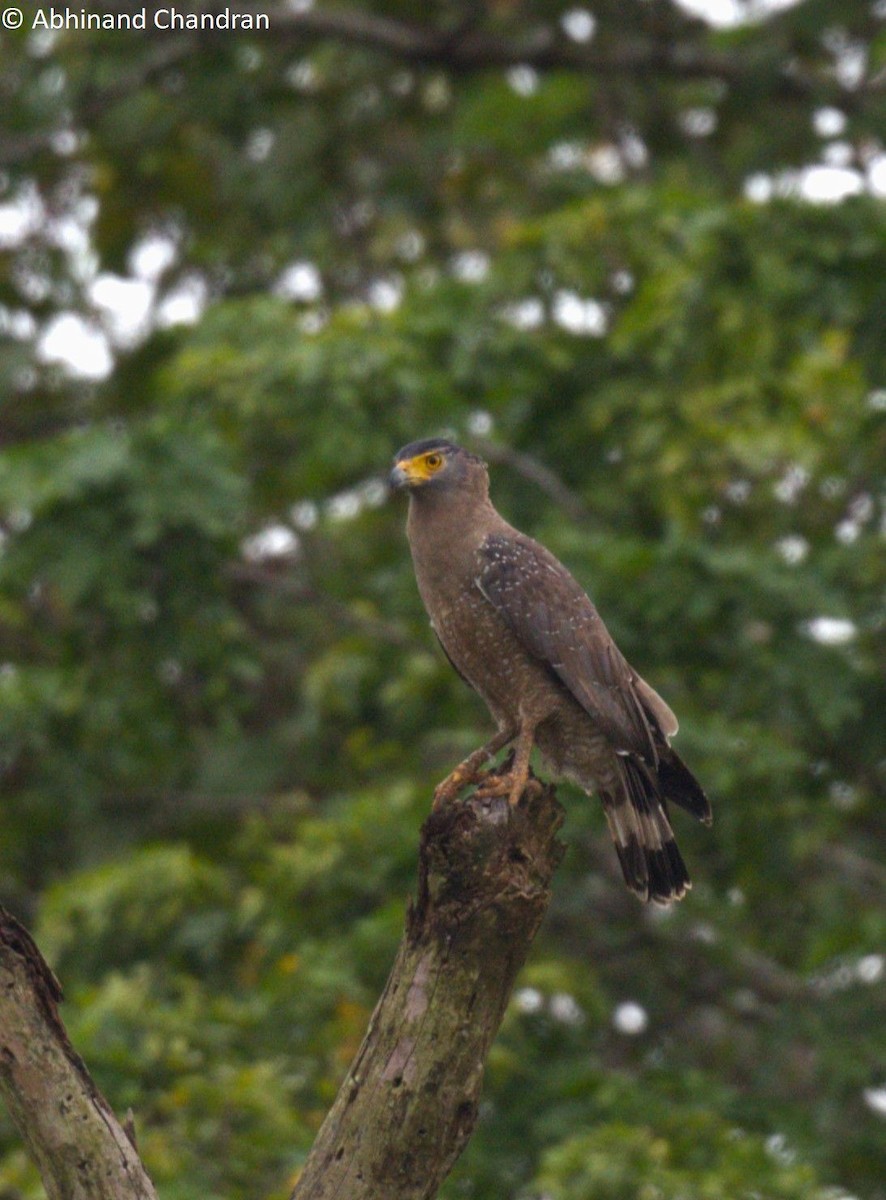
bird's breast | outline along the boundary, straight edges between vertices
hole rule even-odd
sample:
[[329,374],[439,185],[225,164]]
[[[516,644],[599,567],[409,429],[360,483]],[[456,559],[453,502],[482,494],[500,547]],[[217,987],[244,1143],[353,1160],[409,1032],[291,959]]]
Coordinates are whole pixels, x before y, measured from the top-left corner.
[[464,520],[442,519],[431,511],[412,505],[407,529],[420,594],[436,634],[456,669],[483,699],[498,722],[514,723],[523,715],[547,713],[563,692],[549,670],[520,642],[508,624],[484,596],[476,582],[484,567],[482,547],[492,525],[502,525],[494,510],[462,514]]
[[517,721],[523,713],[547,711],[560,689],[542,664],[532,657],[476,587],[472,586],[460,595],[429,609],[433,626],[447,654],[457,669],[486,703],[496,720]]

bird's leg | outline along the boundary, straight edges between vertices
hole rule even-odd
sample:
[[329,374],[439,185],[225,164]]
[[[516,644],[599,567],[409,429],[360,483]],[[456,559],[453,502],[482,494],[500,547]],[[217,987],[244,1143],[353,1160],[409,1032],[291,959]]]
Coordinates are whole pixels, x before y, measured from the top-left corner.
[[493,778],[483,783],[478,791],[485,796],[507,795],[510,806],[515,806],[519,801],[528,781],[531,752],[533,747],[536,724],[525,721],[520,726],[513,762],[508,773],[497,778]]
[[511,785],[508,798],[510,806],[515,806],[519,801],[527,784],[530,766],[530,757],[534,741],[535,725],[524,724],[521,729],[510,774]]
[[442,804],[453,800],[464,787],[477,781],[479,769],[501,749],[517,736],[519,730],[513,726],[502,729],[482,747],[475,751],[462,762],[435,788],[433,805],[435,809]]

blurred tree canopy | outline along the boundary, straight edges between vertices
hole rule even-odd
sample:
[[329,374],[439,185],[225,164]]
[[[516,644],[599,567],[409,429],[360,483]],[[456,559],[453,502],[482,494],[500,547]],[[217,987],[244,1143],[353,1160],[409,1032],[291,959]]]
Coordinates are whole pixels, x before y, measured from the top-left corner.
[[[432,784],[488,731],[488,719],[432,645],[384,473],[400,443],[446,430],[487,454],[499,508],[563,557],[589,589],[623,650],[682,716],[679,746],[714,799],[714,829],[677,828],[696,886],[677,910],[645,911],[623,889],[597,805],[565,786],[567,854],[549,917],[493,1050],[479,1131],[442,1195],[586,1200],[886,1197],[886,896],[883,711],[886,232],[886,8],[881,0],[732,5],[740,20],[718,28],[669,0],[595,0],[589,7],[515,1],[272,5],[270,31],[4,31],[0,144],[0,443],[0,893],[29,922],[65,985],[69,1032],[118,1112],[133,1105],[145,1164],[168,1200],[285,1196],[361,1035],[394,954]],[[11,1197],[41,1195],[9,1125],[0,1123],[0,1190]]]

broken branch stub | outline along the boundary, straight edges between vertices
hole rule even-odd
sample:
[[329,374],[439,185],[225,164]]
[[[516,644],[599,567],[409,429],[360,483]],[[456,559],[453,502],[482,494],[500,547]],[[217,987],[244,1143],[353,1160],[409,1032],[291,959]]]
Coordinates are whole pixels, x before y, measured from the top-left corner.
[[549,903],[551,879],[563,853],[555,837],[564,817],[553,790],[532,779],[515,809],[503,798],[475,795],[442,806],[428,817],[421,832],[418,897],[408,912],[406,928],[391,974],[369,1024],[368,1032],[319,1134],[292,1195],[292,1200],[431,1200],[467,1142],[475,1124],[485,1063],[518,973]]

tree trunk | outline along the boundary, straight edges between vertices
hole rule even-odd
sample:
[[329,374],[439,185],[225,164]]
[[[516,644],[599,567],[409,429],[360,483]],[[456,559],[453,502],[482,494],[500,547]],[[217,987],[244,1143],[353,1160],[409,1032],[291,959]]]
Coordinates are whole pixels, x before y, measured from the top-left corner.
[[485,1061],[520,969],[550,900],[549,884],[563,852],[555,836],[563,816],[552,789],[532,780],[516,810],[504,798],[460,800],[432,813],[422,829],[418,901],[410,908],[404,939],[364,1040],[320,1132],[291,1198],[298,1200],[427,1200],[434,1196],[468,1140],[475,1124]]
[[49,1200],[156,1200],[156,1194],[131,1142],[70,1043],[56,1007],[62,995],[59,985],[27,931],[9,914],[0,907],[0,1087],[12,1119],[41,1175]]

